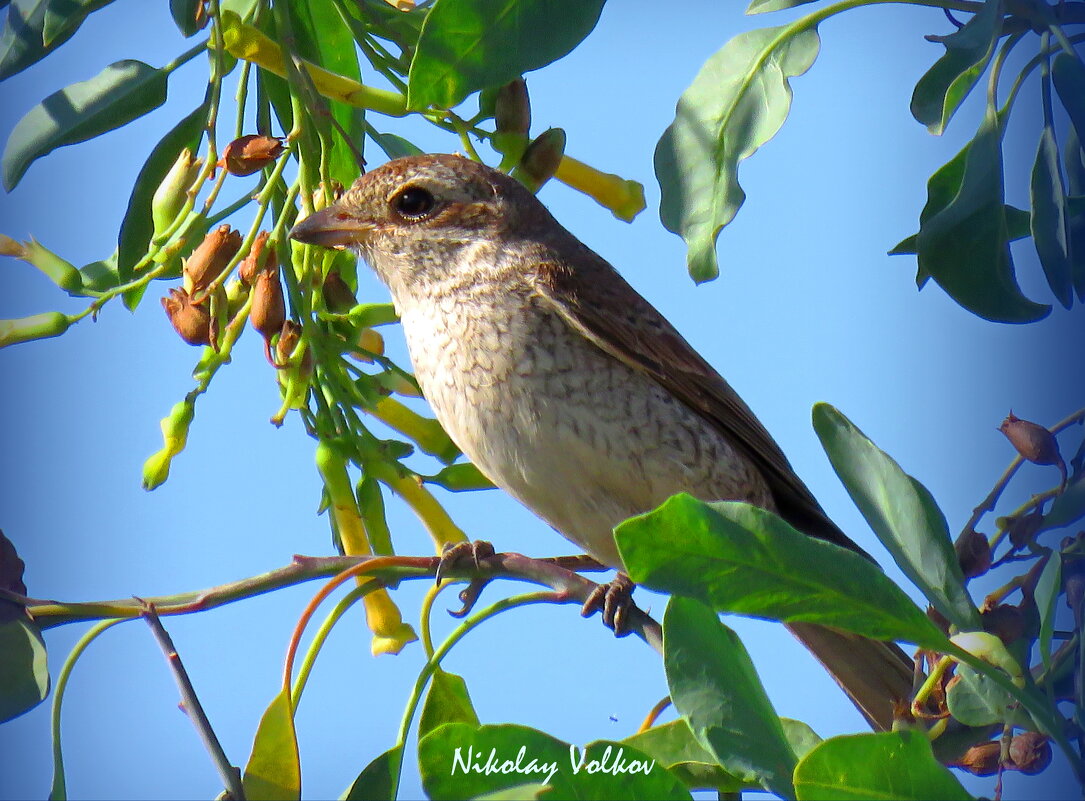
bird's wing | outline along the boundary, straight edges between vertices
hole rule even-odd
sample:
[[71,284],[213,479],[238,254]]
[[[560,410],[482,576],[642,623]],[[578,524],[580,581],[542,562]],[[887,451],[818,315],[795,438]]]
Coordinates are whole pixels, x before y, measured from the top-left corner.
[[533,270],[533,287],[542,301],[552,306],[572,328],[616,359],[647,374],[717,428],[759,468],[769,485],[780,515],[802,532],[868,555],[832,523],[791,466],[778,445],[730,385],[696,352],[667,320],[639,294],[602,258],[585,248],[573,262],[578,265],[575,270],[562,261],[546,261]]

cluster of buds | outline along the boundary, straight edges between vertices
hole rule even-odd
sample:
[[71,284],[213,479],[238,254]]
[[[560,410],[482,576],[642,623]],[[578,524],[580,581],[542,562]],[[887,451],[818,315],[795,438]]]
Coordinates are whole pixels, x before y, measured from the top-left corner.
[[978,776],[987,776],[995,774],[1000,770],[1018,771],[1027,775],[1033,775],[1041,772],[1051,763],[1052,755],[1050,743],[1047,737],[1037,732],[1024,732],[1013,737],[1009,745],[1007,760],[1002,760],[1002,744],[998,741],[990,741],[973,746],[951,765]]
[[237,255],[242,243],[241,234],[227,225],[223,225],[208,234],[185,262],[182,271],[182,287],[170,289],[169,295],[161,300],[164,309],[177,334],[189,345],[208,345],[217,349],[217,328],[212,308],[212,287],[219,286],[219,280],[232,259]]

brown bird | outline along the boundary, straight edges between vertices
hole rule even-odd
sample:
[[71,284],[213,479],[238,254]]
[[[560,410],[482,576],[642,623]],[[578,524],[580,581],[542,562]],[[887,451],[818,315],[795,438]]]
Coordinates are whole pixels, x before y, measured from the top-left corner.
[[[804,533],[867,555],[830,521],[775,442],[737,393],[613,267],[561,226],[533,194],[508,175],[457,155],[426,155],[396,159],[361,177],[336,203],[297,224],[290,236],[307,244],[351,248],[363,257],[388,287],[402,323],[418,383],[440,422],[463,452],[493,481],[601,563],[623,569],[611,531],[618,522],[654,508],[676,493],[687,492],[704,500],[743,500],[775,512]],[[913,662],[896,646],[811,624],[788,626],[827,668],[875,729],[890,729],[895,704],[911,695]]]

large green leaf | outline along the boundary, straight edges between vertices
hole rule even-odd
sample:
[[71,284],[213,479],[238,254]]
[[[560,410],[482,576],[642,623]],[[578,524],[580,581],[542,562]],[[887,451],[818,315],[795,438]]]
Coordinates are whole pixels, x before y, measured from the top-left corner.
[[344,801],[392,801],[396,798],[403,753],[403,746],[395,746],[377,757],[364,768],[343,797]]
[[940,136],[949,120],[984,72],[993,54],[1001,32],[1002,0],[986,0],[981,9],[959,30],[941,39],[947,51],[916,84],[911,102],[911,111],[916,120],[927,126],[931,133]]
[[300,763],[290,695],[288,691],[281,691],[273,700],[264,713],[258,726],[251,753],[243,773],[243,786],[246,798],[285,801],[300,798],[301,786]]
[[129,280],[132,276],[133,267],[147,252],[154,228],[151,207],[153,195],[177,159],[181,151],[186,147],[196,152],[209,114],[209,103],[206,99],[200,106],[180,120],[160,141],[151,152],[136,178],[119,232],[118,243],[117,269],[123,280]]
[[[1014,241],[1031,236],[1031,213],[1006,203],[1004,211],[1007,224],[1007,236],[1009,241]],[[887,255],[915,255],[917,251],[918,234],[913,234],[900,242],[889,251]],[[920,287],[929,276],[925,276],[918,280]]]
[[0,620],[0,723],[7,721],[33,708],[47,697],[50,687],[50,681],[45,644],[39,628],[23,614]]
[[[948,688],[946,695],[947,708],[954,719],[967,726],[980,727],[1003,722],[1010,719],[1010,707],[1016,703],[1008,691],[991,680],[987,675],[978,673],[967,665],[957,665],[956,676]],[[1027,725],[1028,717],[1018,712],[1018,717]]]
[[1073,291],[1067,221],[1066,192],[1063,184],[1058,150],[1053,129],[1046,125],[1041,133],[1030,182],[1032,211],[1031,229],[1038,255],[1049,286],[1055,296],[1066,309],[1071,307],[1073,300]]
[[802,74],[812,65],[821,45],[816,29],[803,30],[781,41],[782,27],[752,30],[735,36],[708,60],[678,101],[675,120],[662,135],[655,150],[655,171],[661,190],[660,215],[663,225],[686,240],[688,271],[696,281],[712,280],[719,272],[715,248],[717,233],[732,220],[746,198],[737,178],[738,164],[771,138],[784,122],[791,104],[791,91],[788,79]]
[[1079,140],[1085,140],[1085,63],[1065,52],[1061,52],[1053,59],[1051,71],[1054,86],[1070,118]]
[[[1069,247],[1075,291],[1079,301],[1085,302],[1085,209],[1076,208],[1071,203],[1067,222]],[[1066,170],[1067,186],[1070,196],[1085,197],[1085,152],[1075,131],[1071,126],[1064,148],[1063,162]]]
[[968,801],[972,798],[956,778],[934,758],[929,741],[921,731],[903,731],[889,733],[852,735],[832,738],[823,742],[801,760],[795,772],[795,786],[800,801],[865,801],[869,799],[895,799],[899,801],[926,801],[930,799],[945,801]]
[[560,0],[440,0],[433,7],[423,23],[409,71],[408,108],[453,108],[472,92],[489,87],[503,85],[529,71],[540,68],[564,56],[576,47],[595,27],[605,0],[581,0],[571,3]]
[[85,141],[120,127],[160,106],[166,99],[168,73],[138,61],[124,60],[110,65],[92,79],[74,84],[52,94],[28,112],[16,125],[9,137],[0,164],[5,188],[9,191],[14,188],[32,162],[59,147]]
[[836,408],[820,402],[813,408],[813,425],[834,469],[871,528],[907,577],[914,582],[938,611],[962,630],[982,629],[981,621],[968,593],[944,515],[926,488],[915,479],[904,472],[896,462],[873,443]]
[[197,13],[203,5],[203,0],[169,0],[170,13],[177,27],[185,38],[195,35],[201,27],[197,22]]
[[650,588],[703,600],[717,610],[791,622],[819,623],[883,640],[906,640],[937,651],[949,646],[943,634],[912,601],[869,560],[849,550],[801,533],[772,513],[741,502],[704,503],[684,494],[675,496],[653,511],[621,523],[616,530],[616,542],[631,579]]
[[672,701],[698,741],[724,770],[745,782],[755,782],[785,798],[794,798],[792,775],[797,759],[746,650],[736,634],[720,621],[715,611],[695,599],[676,596],[670,599],[664,618],[664,663]]
[[109,4],[113,0],[14,0],[10,3],[4,29],[0,36],[0,80],[10,77],[43,58],[70,38],[90,13]]
[[423,786],[428,797],[437,801],[471,798],[527,784],[544,783],[553,788],[544,797],[551,799],[689,799],[689,794],[678,779],[656,763],[651,757],[626,744],[597,741],[580,749],[535,729],[509,724],[476,727],[463,723],[448,723],[420,739],[418,753]]
[[996,114],[988,113],[975,137],[958,155],[933,175],[928,182],[928,201],[922,213],[917,245],[920,277],[929,275],[959,304],[976,315],[993,321],[1020,323],[1036,321],[1049,314],[1050,306],[1033,302],[1023,295],[1016,281],[1009,245],[1009,231],[1005,213],[1000,123]]
[[444,724],[455,722],[464,723],[477,727],[480,722],[472,704],[465,680],[459,675],[447,672],[438,667],[434,671],[420,715],[418,733],[422,737]]
[[794,7],[806,4],[816,0],[751,0],[745,11],[746,15],[751,15],[770,12]]

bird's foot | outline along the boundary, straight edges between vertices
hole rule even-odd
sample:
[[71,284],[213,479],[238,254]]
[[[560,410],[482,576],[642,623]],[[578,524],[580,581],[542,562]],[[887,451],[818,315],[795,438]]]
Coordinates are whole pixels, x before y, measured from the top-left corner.
[[480,562],[494,555],[495,550],[492,544],[486,541],[477,540],[469,542],[446,543],[443,547],[435,575],[435,579],[438,584],[450,568],[472,566],[477,570],[480,566]]
[[587,617],[597,611],[601,610],[604,625],[613,630],[617,637],[628,635],[629,614],[635,607],[632,600],[632,593],[635,585],[626,574],[619,572],[612,581],[597,586],[588,597],[582,608],[582,616]]

